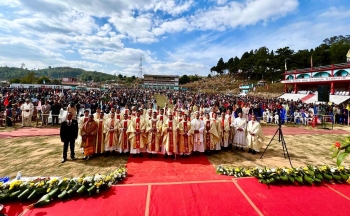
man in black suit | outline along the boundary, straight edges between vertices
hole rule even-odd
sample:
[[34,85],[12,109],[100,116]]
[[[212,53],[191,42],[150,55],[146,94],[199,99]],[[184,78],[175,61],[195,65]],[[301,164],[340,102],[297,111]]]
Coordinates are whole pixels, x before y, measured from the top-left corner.
[[70,147],[71,159],[74,160],[76,159],[75,156],[74,150],[75,146],[75,140],[77,139],[78,135],[78,124],[77,120],[72,119],[72,115],[73,116],[71,112],[68,112],[66,121],[62,122],[60,129],[60,134],[61,140],[64,144],[63,151],[63,156],[62,163],[66,162],[67,158],[68,144]]

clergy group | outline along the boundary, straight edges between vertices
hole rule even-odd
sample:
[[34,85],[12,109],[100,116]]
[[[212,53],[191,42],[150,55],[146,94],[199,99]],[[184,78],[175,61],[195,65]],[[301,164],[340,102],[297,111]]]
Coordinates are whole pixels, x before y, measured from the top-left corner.
[[113,108],[107,115],[99,107],[93,115],[89,113],[89,110],[85,110],[84,115],[78,119],[78,125],[79,129],[77,141],[82,149],[85,159],[87,160],[94,156],[101,155],[107,156],[121,154],[129,154],[133,157],[142,157],[146,154],[150,157],[156,157],[160,154],[167,158],[176,158],[177,155],[181,157],[188,157],[193,154],[198,155],[205,153],[216,153],[222,150],[226,150],[231,147],[235,150],[255,154],[260,150],[264,141],[264,136],[262,132],[261,126],[253,114],[250,121],[242,117],[242,112],[238,112],[235,116],[230,109],[226,112],[219,113],[214,110],[210,112],[197,111],[191,113],[186,110],[173,110],[166,107],[158,110],[150,109],[146,110],[133,108],[130,111],[127,107],[123,110]]

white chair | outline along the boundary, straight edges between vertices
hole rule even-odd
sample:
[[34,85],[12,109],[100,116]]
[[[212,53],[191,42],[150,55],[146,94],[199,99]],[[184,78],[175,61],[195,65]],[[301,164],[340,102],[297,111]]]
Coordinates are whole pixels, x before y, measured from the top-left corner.
[[53,111],[50,111],[48,119],[48,123],[52,124],[52,116],[51,112]]

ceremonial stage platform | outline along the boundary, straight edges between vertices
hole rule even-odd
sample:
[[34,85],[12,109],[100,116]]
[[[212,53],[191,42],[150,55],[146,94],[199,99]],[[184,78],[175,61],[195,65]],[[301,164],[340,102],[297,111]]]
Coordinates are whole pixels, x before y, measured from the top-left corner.
[[[47,206],[30,210],[24,216],[63,215],[76,215],[89,216],[95,215],[118,216],[158,215],[175,216],[199,216],[206,215],[210,216],[257,215],[349,215],[348,210],[350,203],[350,184],[323,184],[319,186],[295,185],[277,185],[269,186],[259,183],[256,178],[234,178],[216,174],[215,169],[205,156],[194,156],[184,159],[165,159],[161,156],[158,158],[129,158],[127,163],[128,175],[124,181],[101,194],[90,197],[76,197],[72,200],[53,202]],[[51,128],[24,128],[9,132],[0,132],[0,138],[7,137],[37,136],[38,133],[43,136],[58,135],[59,129]],[[348,134],[346,130],[322,130],[307,128],[287,127],[283,129],[284,135],[307,134]],[[21,214],[30,203],[17,203],[5,203],[5,212],[10,216]],[[264,134],[270,136],[275,134],[276,126],[263,127]]]
[[[140,158],[129,158],[127,165],[128,171],[128,177],[122,184],[114,186],[109,190],[97,196],[80,198],[61,202],[54,202],[46,207],[29,210],[25,215],[32,216],[51,215],[74,215],[91,216],[95,215],[116,216],[147,216],[151,215],[186,216],[221,215],[219,216],[247,215],[348,215],[348,207],[350,203],[350,186],[334,184],[315,186],[299,186],[295,185],[281,186],[267,186],[258,182],[256,178],[241,178],[237,179],[216,174],[214,168],[204,155],[199,157],[191,157],[185,160],[172,160]],[[8,215],[18,215],[31,203],[8,203],[5,208]]]

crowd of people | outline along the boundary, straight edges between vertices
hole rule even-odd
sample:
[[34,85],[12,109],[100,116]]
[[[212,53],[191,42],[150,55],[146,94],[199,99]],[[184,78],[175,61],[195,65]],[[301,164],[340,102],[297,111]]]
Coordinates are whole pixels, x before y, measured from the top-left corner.
[[[287,121],[304,124],[308,124],[313,117],[321,113],[335,115],[334,123],[348,124],[348,112],[344,105],[327,105],[306,104],[301,101],[290,101],[279,98],[268,99],[260,97],[244,96],[236,96],[228,94],[217,94],[195,93],[188,91],[177,91],[161,89],[129,88],[119,88],[100,91],[95,89],[75,90],[39,88],[2,88],[1,111],[9,127],[17,120],[22,122],[22,127],[31,126],[31,121],[40,118],[43,126],[49,124],[48,116],[51,115],[51,125],[59,124],[58,117],[62,108],[68,112],[67,120],[62,122],[60,131],[69,131],[61,133],[61,138],[64,143],[63,163],[67,160],[67,151],[69,144],[71,148],[71,158],[75,160],[74,146],[75,142],[79,144],[84,152],[84,158],[88,160],[91,156],[103,154],[107,156],[111,154],[130,154],[142,157],[144,153],[148,153],[150,157],[155,157],[160,153],[172,157],[179,155],[186,157],[192,154],[200,154],[204,152],[215,152],[233,146],[235,150],[243,151],[247,149],[254,154],[259,151],[264,139],[259,121],[263,120],[268,123],[283,124]],[[165,95],[170,105],[158,106],[154,96],[155,94]],[[69,130],[71,126],[78,129]],[[65,133],[71,134],[67,137]]]

